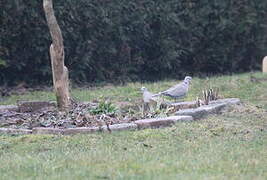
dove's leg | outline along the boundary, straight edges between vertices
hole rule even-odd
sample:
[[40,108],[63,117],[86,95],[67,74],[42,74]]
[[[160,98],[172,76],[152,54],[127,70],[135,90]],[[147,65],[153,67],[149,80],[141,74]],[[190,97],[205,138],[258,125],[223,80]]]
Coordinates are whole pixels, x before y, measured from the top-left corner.
[[149,103],[144,103],[144,110],[145,112],[150,110],[150,106]]
[[150,112],[153,112],[154,109],[152,104],[148,104],[148,108]]
[[162,98],[162,102],[166,101],[165,100],[163,95]]
[[142,106],[141,111],[143,117],[145,113],[145,103],[143,103]]

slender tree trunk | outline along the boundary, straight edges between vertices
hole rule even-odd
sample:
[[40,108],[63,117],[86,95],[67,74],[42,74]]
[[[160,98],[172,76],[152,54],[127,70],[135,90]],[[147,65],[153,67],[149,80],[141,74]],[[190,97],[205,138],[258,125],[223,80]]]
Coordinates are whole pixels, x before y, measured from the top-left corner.
[[50,47],[50,52],[52,68],[53,79],[53,83],[58,105],[59,110],[64,111],[68,111],[70,103],[69,87],[68,70],[66,66],[64,64],[64,50],[63,39],[61,31],[54,14],[53,8],[53,4],[52,0],[43,0],[43,5],[47,22],[52,39],[52,43]]

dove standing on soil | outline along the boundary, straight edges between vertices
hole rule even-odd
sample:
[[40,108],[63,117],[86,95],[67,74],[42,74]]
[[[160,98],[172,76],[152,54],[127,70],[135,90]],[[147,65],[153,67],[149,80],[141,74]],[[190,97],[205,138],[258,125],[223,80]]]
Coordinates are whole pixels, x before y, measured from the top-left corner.
[[168,96],[175,99],[175,100],[180,99],[186,96],[187,92],[188,92],[190,83],[192,79],[192,77],[188,76],[186,76],[183,82],[180,83],[164,91],[154,95],[151,96],[154,97],[162,95],[167,96]]
[[152,99],[154,102],[153,94],[151,92],[150,93],[146,87],[142,87],[141,90],[143,94],[143,102],[145,103],[149,103]]
[[143,110],[146,111],[146,110],[151,108],[150,104],[151,105],[156,102],[157,104],[157,98],[152,96],[155,94],[153,94],[150,92],[149,92],[147,88],[143,87],[142,86],[141,90],[143,94],[143,104],[144,102],[143,106]]

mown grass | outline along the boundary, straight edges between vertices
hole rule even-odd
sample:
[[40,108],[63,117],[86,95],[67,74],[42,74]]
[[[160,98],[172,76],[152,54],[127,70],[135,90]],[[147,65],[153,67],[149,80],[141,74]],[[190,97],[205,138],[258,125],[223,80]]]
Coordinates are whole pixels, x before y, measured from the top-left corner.
[[[237,107],[220,115],[212,115],[202,120],[190,123],[179,123],[172,127],[161,129],[149,129],[140,131],[120,132],[114,132],[110,134],[100,134],[65,136],[37,135],[11,136],[0,135],[0,179],[267,179],[267,82],[253,83],[249,81],[249,74],[240,74],[242,75],[216,77],[208,79],[202,79],[194,78],[187,100],[193,100],[202,89],[212,84],[220,89],[223,97],[239,97],[244,103],[243,107]],[[176,81],[161,81],[163,82],[145,84],[133,83],[126,86],[110,87],[99,87],[92,90],[73,90],[72,94],[78,99],[85,101],[96,99],[101,96],[110,98],[113,102],[124,101],[136,101],[140,100],[139,87],[145,86],[154,92],[162,90],[176,83]],[[6,100],[4,104],[14,103],[17,99],[30,100],[53,100],[53,93],[43,92],[36,92],[31,94],[19,97],[14,96]],[[262,78],[267,76],[255,72],[254,76]]]
[[[192,85],[189,94],[185,100],[194,100],[200,95],[202,90],[209,87],[216,87],[220,89],[220,94],[227,98],[228,97],[237,97],[243,100],[243,101],[265,106],[267,109],[266,103],[267,95],[266,91],[267,85],[266,81],[262,82],[254,83],[256,82],[250,82],[250,74],[247,73],[238,75],[230,76],[221,76],[203,79],[197,78],[193,78]],[[72,89],[71,91],[72,97],[80,101],[91,101],[95,99],[104,98],[110,99],[114,103],[122,101],[130,102],[139,101],[141,97],[140,88],[145,85],[150,91],[155,93],[166,89],[180,81],[174,80],[168,80],[151,83],[130,83],[125,86],[101,86],[92,88]],[[55,100],[54,93],[52,92],[40,91],[36,91],[23,95],[14,95],[0,102],[0,104],[14,104],[18,101],[23,100]],[[259,72],[252,75],[258,78],[267,78],[267,75],[266,75]]]

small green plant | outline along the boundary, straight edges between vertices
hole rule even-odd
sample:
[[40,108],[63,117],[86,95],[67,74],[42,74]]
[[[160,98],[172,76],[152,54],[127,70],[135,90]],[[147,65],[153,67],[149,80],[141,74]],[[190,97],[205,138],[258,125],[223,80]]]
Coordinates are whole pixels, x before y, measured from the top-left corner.
[[103,100],[99,102],[98,106],[93,109],[92,109],[89,111],[90,113],[95,115],[104,114],[115,114],[117,111],[116,105],[115,107],[110,101]]

